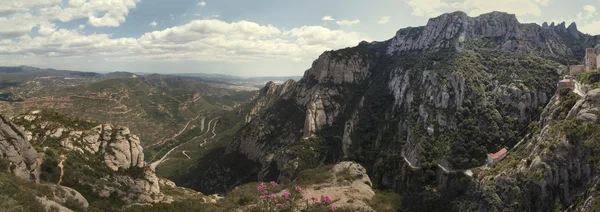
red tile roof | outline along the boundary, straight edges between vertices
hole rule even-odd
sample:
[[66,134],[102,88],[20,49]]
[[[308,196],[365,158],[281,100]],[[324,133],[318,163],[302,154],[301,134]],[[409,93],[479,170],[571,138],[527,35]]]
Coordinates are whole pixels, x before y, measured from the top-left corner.
[[503,148],[497,152],[493,154],[489,153],[491,154],[488,154],[489,157],[493,159],[497,159],[505,154],[506,154],[507,150],[504,148]]

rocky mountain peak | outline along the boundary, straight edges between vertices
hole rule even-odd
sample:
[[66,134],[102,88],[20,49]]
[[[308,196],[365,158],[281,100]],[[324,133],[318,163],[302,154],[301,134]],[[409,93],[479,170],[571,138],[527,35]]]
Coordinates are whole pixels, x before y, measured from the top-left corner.
[[265,87],[262,88],[260,93],[263,94],[269,94],[275,92],[278,86],[275,82],[271,81],[270,81],[265,84]]
[[568,26],[567,31],[567,32],[576,38],[579,39],[581,34],[582,34],[578,29],[576,24],[577,23],[573,22]]
[[548,24],[549,23],[545,22],[542,24],[542,28],[547,29],[548,28]]
[[561,24],[556,25],[555,30],[562,32],[567,32],[566,25],[566,24],[564,21],[560,23]]
[[478,37],[499,37],[508,41],[514,38],[521,38],[521,25],[514,14],[510,14],[501,12],[493,12],[474,17],[469,17],[463,12],[459,11],[457,12],[444,14],[429,20],[426,26],[417,28],[408,28],[399,30],[388,46],[387,53],[391,54],[403,52],[426,50],[436,50],[446,48],[462,49],[465,42],[466,43]]

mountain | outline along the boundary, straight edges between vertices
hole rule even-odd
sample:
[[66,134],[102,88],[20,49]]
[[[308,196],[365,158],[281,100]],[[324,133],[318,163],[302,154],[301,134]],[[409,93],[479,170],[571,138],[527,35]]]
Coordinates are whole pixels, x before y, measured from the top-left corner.
[[[512,184],[511,191],[501,190],[502,186],[495,186],[495,192],[486,190],[491,179],[499,179],[515,168],[505,164],[527,158],[516,156],[520,152],[541,153],[531,147],[535,128],[541,129],[548,124],[539,121],[556,101],[558,66],[562,63],[582,63],[585,48],[593,48],[599,43],[599,37],[580,33],[574,24],[566,28],[564,24],[545,26],[519,23],[514,15],[498,12],[469,17],[464,12],[454,12],[430,19],[426,26],[400,29],[393,38],[382,42],[361,42],[359,46],[322,53],[299,81],[289,81],[280,86],[267,85],[257,99],[240,108],[259,108],[251,110],[237,110],[235,116],[248,123],[234,133],[226,147],[216,149],[199,159],[196,166],[174,180],[179,184],[204,192],[227,192],[244,183],[256,181],[292,182],[304,170],[345,160],[354,160],[364,165],[376,188],[392,190],[403,195],[403,208],[410,211],[455,210],[521,210],[544,211],[571,206],[585,196],[594,197],[594,187],[588,184],[595,174],[576,177],[578,184],[561,184],[561,180],[572,175],[558,172],[563,166],[559,165],[545,169],[529,168],[518,173],[542,173],[542,181],[510,176],[507,181],[516,180],[525,184]],[[474,177],[471,169],[481,170],[489,153],[494,153],[507,147],[517,159],[504,161],[497,169],[483,170]],[[565,157],[575,153],[569,153],[564,157],[544,158],[546,164],[568,163],[580,160],[589,165],[587,156]],[[579,196],[564,196],[558,189],[564,189],[572,186]],[[514,203],[500,199],[516,189],[520,195],[511,197]],[[556,199],[556,206],[542,203]],[[588,187],[592,196],[581,194]],[[566,171],[581,173],[581,168]],[[485,195],[477,197],[481,192],[483,186]],[[475,179],[480,176],[489,176],[483,179]]]

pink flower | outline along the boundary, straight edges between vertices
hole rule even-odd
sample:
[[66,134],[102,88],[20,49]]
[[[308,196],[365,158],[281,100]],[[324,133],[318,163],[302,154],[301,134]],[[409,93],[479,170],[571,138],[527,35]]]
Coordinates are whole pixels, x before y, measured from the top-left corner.
[[328,204],[332,202],[332,198],[328,196],[321,196],[321,203],[326,204]]
[[274,206],[284,208],[287,206],[284,204],[279,204],[279,203]]
[[268,196],[262,195],[258,198],[262,199],[266,199],[267,197]]
[[272,181],[271,182],[272,187],[277,187],[278,185],[276,182]]
[[334,211],[338,208],[334,205],[331,206],[331,211]]
[[257,188],[259,192],[260,191],[262,193],[266,193],[267,188],[265,184],[264,183],[260,183],[262,184],[259,184]]
[[318,199],[319,198],[312,196],[314,197],[311,197],[312,202],[313,201],[317,201]]
[[276,199],[277,197],[277,195],[275,194],[271,194],[266,196],[270,199]]
[[285,190],[282,194],[282,197],[286,198],[284,199],[289,199],[291,195],[291,193],[286,191]]
[[295,189],[297,192],[302,192],[302,188],[300,186],[296,186]]

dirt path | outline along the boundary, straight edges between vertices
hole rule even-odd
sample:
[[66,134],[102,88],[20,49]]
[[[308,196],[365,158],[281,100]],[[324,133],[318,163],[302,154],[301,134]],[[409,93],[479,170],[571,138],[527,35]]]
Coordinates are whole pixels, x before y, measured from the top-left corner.
[[187,122],[183,129],[176,134],[169,138],[165,139],[162,140],[150,146],[154,146],[159,145],[167,141],[174,139],[181,134],[186,130],[190,123],[196,120],[201,116],[199,115],[198,114],[195,118]]
[[416,169],[420,169],[421,167],[416,166],[411,163],[405,156],[404,151],[403,152],[402,150],[401,155],[404,160],[411,168]]
[[201,128],[201,132],[204,132],[205,121],[206,117],[202,117],[201,122],[201,127],[200,125]]
[[163,162],[165,161],[167,160],[165,160],[170,153],[176,149],[186,143],[183,143],[181,144],[177,146],[176,146],[170,150],[162,157],[158,160],[150,164],[150,166],[154,171],[155,169],[155,168]]
[[[210,139],[214,138],[214,137],[218,135],[215,133],[216,125],[218,121],[218,118],[214,118],[217,119],[214,124],[213,127],[212,131],[210,131],[214,134],[213,135]],[[200,146],[205,148],[207,148],[203,146],[208,142],[206,138],[205,140],[204,138],[203,143],[200,144]],[[210,129],[210,122],[207,130],[207,133]],[[212,120],[211,121],[212,123]]]
[[191,157],[187,154],[185,150],[183,151],[182,152],[183,156],[184,155],[189,159],[191,159]]
[[218,117],[213,126],[213,131],[212,129],[213,137],[212,135],[211,139],[215,137],[217,134],[215,132],[216,125],[218,122],[218,120],[219,122]]
[[58,166],[60,169],[60,173],[59,180],[57,184],[59,185],[61,184],[64,173],[64,167],[63,163],[66,159],[67,158],[63,155],[60,155],[61,160],[60,161],[58,164]]

